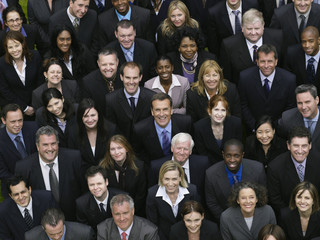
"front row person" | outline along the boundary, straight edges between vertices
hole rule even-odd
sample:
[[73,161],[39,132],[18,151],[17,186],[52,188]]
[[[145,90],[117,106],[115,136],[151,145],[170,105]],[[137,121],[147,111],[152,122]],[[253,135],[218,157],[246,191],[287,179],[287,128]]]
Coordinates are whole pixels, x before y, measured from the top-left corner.
[[94,240],[94,232],[91,227],[87,226],[87,225],[75,222],[71,222],[65,221],[65,217],[62,211],[55,208],[51,208],[46,210],[42,217],[41,221],[41,225],[36,227],[29,231],[25,235],[25,240],[35,240],[33,239],[42,240],[46,240],[50,239],[55,240],[60,240],[62,239],[67,240],[71,240],[75,239],[80,240]]
[[261,229],[258,235],[258,240],[286,240],[286,237],[284,232],[282,228],[279,226],[275,224],[268,224],[261,228]]

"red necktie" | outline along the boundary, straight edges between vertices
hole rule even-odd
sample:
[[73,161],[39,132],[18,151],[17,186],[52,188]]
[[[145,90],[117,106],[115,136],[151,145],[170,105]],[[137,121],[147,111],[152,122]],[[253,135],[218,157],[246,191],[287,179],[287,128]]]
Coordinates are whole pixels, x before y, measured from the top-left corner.
[[126,236],[128,235],[124,232],[122,232],[121,236],[122,234],[122,240],[127,240]]

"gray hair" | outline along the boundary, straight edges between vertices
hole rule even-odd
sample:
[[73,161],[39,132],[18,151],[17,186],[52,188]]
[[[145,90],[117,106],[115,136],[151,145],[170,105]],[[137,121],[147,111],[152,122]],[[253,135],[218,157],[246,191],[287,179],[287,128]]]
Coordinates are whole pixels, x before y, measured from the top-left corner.
[[308,92],[314,97],[312,98],[316,98],[318,96],[317,92],[317,88],[312,84],[303,84],[296,87],[295,92],[296,95],[302,93]]
[[45,225],[47,224],[53,227],[57,226],[57,225],[61,220],[64,224],[65,218],[65,217],[62,211],[58,209],[54,208],[49,208],[43,213],[41,221],[41,224],[45,230]]
[[113,206],[116,205],[123,205],[124,201],[125,202],[129,203],[130,209],[130,210],[134,208],[134,202],[132,198],[127,194],[119,194],[113,197],[112,198],[110,202],[110,207],[112,212],[113,210]]
[[176,143],[181,143],[185,142],[190,141],[190,150],[192,150],[194,146],[194,142],[191,135],[187,133],[182,133],[184,132],[176,134],[173,138],[172,137],[171,144],[171,145],[173,149]]
[[242,19],[242,26],[246,25],[247,24],[252,24],[259,21],[263,26],[265,22],[264,21],[262,12],[259,11],[253,8],[251,8],[243,14]]
[[57,142],[59,142],[58,133],[54,128],[48,125],[46,126],[44,126],[38,129],[36,133],[36,144],[39,144],[41,134],[42,135],[46,135],[48,136],[55,135],[56,137]]

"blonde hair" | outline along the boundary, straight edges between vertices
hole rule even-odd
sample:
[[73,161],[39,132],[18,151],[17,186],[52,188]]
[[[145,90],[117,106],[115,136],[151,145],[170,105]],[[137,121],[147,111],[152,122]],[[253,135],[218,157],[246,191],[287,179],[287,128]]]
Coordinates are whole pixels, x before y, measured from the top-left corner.
[[263,26],[265,23],[263,17],[263,13],[253,8],[251,8],[243,14],[242,19],[242,26],[245,26],[247,24],[252,24],[258,22],[260,22]]
[[183,169],[181,166],[181,165],[174,161],[170,160],[162,164],[162,165],[159,172],[159,177],[158,184],[159,186],[163,186],[163,182],[162,181],[164,177],[165,173],[169,172],[170,171],[175,171],[177,170],[181,179],[180,184],[181,187],[187,188],[188,186],[188,184],[185,178],[185,174]]

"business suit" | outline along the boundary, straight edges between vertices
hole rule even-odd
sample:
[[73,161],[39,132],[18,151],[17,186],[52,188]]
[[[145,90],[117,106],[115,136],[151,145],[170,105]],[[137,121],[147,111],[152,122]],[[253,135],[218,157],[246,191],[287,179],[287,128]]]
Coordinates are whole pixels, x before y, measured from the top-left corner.
[[[66,231],[64,236],[64,240],[75,240],[73,239],[82,240],[94,240],[94,233],[91,227],[87,226],[87,225],[75,222],[71,222],[65,221],[64,223],[66,227]],[[47,240],[48,238],[47,233],[46,235],[45,231],[42,226],[38,226],[25,233],[25,240],[35,240],[33,239],[42,240]]]
[[147,88],[140,87],[140,92],[138,100],[135,111],[132,114],[132,110],[126,97],[124,92],[124,88],[121,88],[110,93],[105,96],[106,108],[106,118],[117,125],[121,133],[132,143],[132,137],[133,125],[138,122],[150,116],[151,114],[150,110],[151,106],[151,98],[155,93]]
[[98,15],[104,12],[113,7],[111,0],[105,0],[103,9],[101,10],[103,11],[99,10],[99,9],[97,5],[95,0],[90,0],[89,5],[89,9],[91,9],[95,11],[96,11],[97,15]]
[[275,215],[272,209],[269,205],[263,205],[265,206],[255,208],[254,213],[251,229],[249,230],[247,225],[241,212],[240,207],[231,207],[226,210],[222,213],[221,218],[220,228],[221,234],[224,240],[234,239],[241,240],[249,240],[247,239],[253,240],[258,238],[258,234],[261,228],[268,224],[276,224],[276,220]]
[[[60,200],[59,204],[61,209],[64,213],[67,220],[75,220],[76,216],[76,208],[75,203],[76,199],[80,196],[84,190],[84,179],[81,175],[81,157],[80,152],[75,150],[67,149],[60,148],[58,153],[59,181],[59,200]],[[21,175],[27,179],[32,189],[38,189],[45,190],[45,185],[39,161],[39,157],[38,153],[34,153],[27,158],[22,161],[19,161],[16,165],[15,171],[16,175]]]
[[[140,159],[144,161],[149,166],[150,161],[161,158],[165,156],[163,152],[155,126],[154,119],[153,117],[149,117],[139,122],[134,125],[134,133],[133,137],[134,141],[133,144],[136,152]],[[172,130],[171,134],[171,138],[180,132],[191,133],[192,129],[191,121],[191,117],[187,115],[173,114],[171,117]]]
[[[10,198],[7,198],[4,202],[0,204],[0,226],[1,224],[0,233],[0,239],[7,240],[7,239],[18,240],[23,240],[25,232],[28,230],[28,227],[23,216],[20,211],[16,203]],[[56,207],[56,203],[52,196],[51,192],[47,191],[39,190],[32,190],[31,194],[32,200],[32,210],[33,226],[36,226],[40,224],[42,215],[48,208]]]
[[[197,122],[199,120],[208,116],[208,110],[207,112],[209,98],[208,100],[207,96],[199,95],[196,88],[192,89],[187,90],[187,114],[191,116],[193,121],[193,122]],[[227,80],[223,80],[227,88],[226,92],[222,95],[225,97],[228,102],[231,115],[234,116],[241,118],[241,112],[240,99],[238,91],[235,85]]]
[[[268,27],[269,27],[271,20],[272,17],[274,13],[274,11],[277,7],[276,2],[276,0],[257,0],[261,3],[259,3],[262,9],[263,14],[265,22],[265,26]],[[292,0],[287,0],[287,4],[292,3]]]
[[161,240],[165,240],[169,238],[169,234],[171,226],[177,222],[182,220],[181,211],[183,204],[187,201],[192,200],[199,201],[200,199],[197,192],[195,185],[189,184],[187,189],[189,193],[185,194],[183,199],[179,202],[178,207],[178,213],[176,217],[174,216],[173,211],[170,205],[160,197],[155,196],[160,186],[156,185],[148,189],[148,194],[146,204],[146,209],[147,219],[157,225],[159,229],[159,235]]
[[[172,74],[172,78],[176,78],[176,79],[180,85],[173,86],[171,90],[171,94],[169,94],[172,100],[172,105],[174,114],[175,113],[182,114],[186,114],[186,93],[190,86],[187,78],[184,77],[179,75]],[[145,87],[157,93],[164,92],[165,92],[163,88],[162,89],[158,88],[155,84],[160,84],[160,80],[159,76],[157,76],[145,82],[144,87]]]
[[[219,221],[221,213],[228,208],[228,198],[231,192],[231,188],[227,173],[225,169],[225,163],[222,161],[217,163],[212,166],[206,171],[205,182],[206,203],[215,220]],[[256,161],[251,160],[247,159],[242,159],[242,177],[241,182],[249,181],[255,182],[265,186],[266,184],[266,176],[264,168],[262,164]]]
[[[134,216],[133,221],[133,225],[128,240],[142,239],[147,240],[160,240],[158,234],[158,228],[154,224],[147,220],[143,218],[136,216]],[[99,240],[121,240],[119,231],[117,226],[114,222],[113,218],[109,218],[102,222],[97,226],[98,231],[97,238]]]
[[268,98],[266,95],[261,80],[259,67],[255,66],[244,70],[240,73],[239,86],[238,84],[241,103],[242,114],[247,127],[250,132],[254,129],[256,121],[263,115],[268,115],[272,117],[272,119],[276,120],[280,118],[283,112],[296,106],[295,92],[296,84],[296,79],[295,75],[283,69],[276,67],[275,70],[275,74]]
[[31,106],[32,95],[32,91],[42,84],[44,80],[43,74],[41,66],[42,64],[40,54],[36,51],[32,51],[33,55],[30,60],[26,58],[25,79],[25,86],[21,81],[13,65],[7,64],[5,61],[4,56],[0,58],[0,95],[5,99],[5,103],[3,106],[9,103],[15,103],[19,105],[23,111],[27,106]]
[[[238,84],[240,72],[245,69],[255,65],[251,57],[244,35],[241,33],[236,35],[225,38],[222,42],[221,46],[220,59],[223,69],[224,77],[233,83]],[[278,54],[279,54],[279,66],[281,66],[282,58],[281,59],[283,48],[282,49],[283,42],[283,38],[282,31],[275,29],[265,28],[262,36],[262,40],[263,44],[271,44],[275,46]]]

